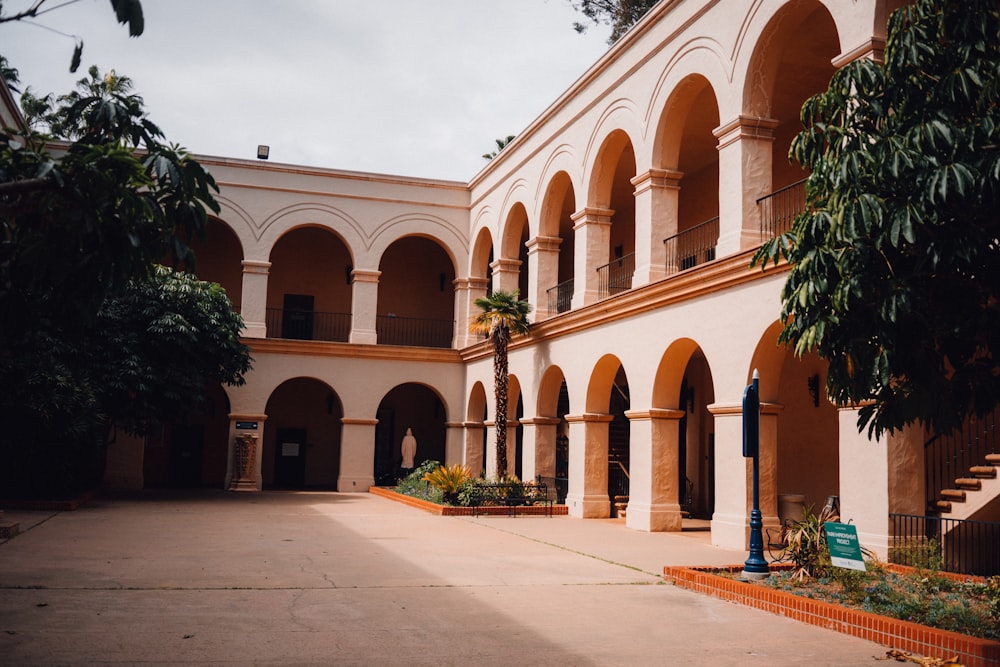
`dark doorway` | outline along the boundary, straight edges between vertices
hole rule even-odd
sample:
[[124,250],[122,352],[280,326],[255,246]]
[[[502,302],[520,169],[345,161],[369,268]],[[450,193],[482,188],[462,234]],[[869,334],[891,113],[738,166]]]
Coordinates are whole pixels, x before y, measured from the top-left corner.
[[395,428],[394,409],[378,409],[376,415],[377,420],[375,444],[375,467],[374,474],[376,486],[395,486],[398,481],[398,469],[399,459],[395,456],[394,445]]
[[277,430],[277,439],[275,449],[275,470],[274,483],[276,487],[287,488],[302,488],[304,484],[306,447],[306,429],[281,428]]
[[170,458],[170,485],[176,487],[194,487],[201,486],[202,482],[203,453],[204,443],[204,425],[200,424],[184,425],[176,424],[171,427]]
[[314,304],[314,297],[311,295],[285,294],[283,301],[282,326],[282,338],[288,339],[311,340],[313,336]]

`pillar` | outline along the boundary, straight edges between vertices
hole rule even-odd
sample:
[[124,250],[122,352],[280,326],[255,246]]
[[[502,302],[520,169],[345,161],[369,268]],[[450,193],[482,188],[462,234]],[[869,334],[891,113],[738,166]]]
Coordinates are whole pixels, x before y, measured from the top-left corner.
[[470,278],[456,281],[456,320],[455,347],[459,349],[483,341],[477,335],[470,332],[469,327],[470,323],[481,311],[475,304],[476,299],[486,296],[489,283],[486,278]]
[[569,515],[581,518],[610,518],[610,500],[608,494],[608,427],[613,415],[586,413],[581,415],[566,415],[565,418],[569,425],[569,469],[568,490],[566,501]]
[[629,500],[626,522],[628,528],[652,532],[663,531],[680,531],[682,527],[679,480],[679,427],[685,411],[674,409],[653,409],[646,411],[627,411],[626,415],[630,421],[630,469]]
[[558,237],[538,236],[528,241],[526,245],[528,250],[528,288],[529,294],[524,296],[533,305],[534,321],[538,322],[549,317],[554,313],[549,313],[548,290],[557,286],[558,280],[559,247],[563,240]]
[[748,524],[749,520],[748,503],[751,473],[750,460],[743,456],[742,441],[742,404],[715,404],[707,406],[714,418],[715,430],[715,508],[711,523],[712,545],[735,549],[746,549],[748,545]]
[[667,261],[664,240],[678,232],[678,207],[681,172],[658,169],[652,169],[633,178],[631,182],[635,188],[635,271],[632,284],[633,288],[665,278]]
[[464,424],[461,422],[446,422],[445,461],[445,465],[465,465],[463,457],[464,441]]
[[556,443],[557,429],[560,419],[553,417],[536,417],[521,420],[523,431],[522,473],[525,480],[531,480],[538,476],[545,478],[555,478]]
[[777,120],[759,117],[740,116],[733,120],[715,129],[714,133],[718,140],[720,184],[719,188],[720,206],[720,233],[718,245],[718,256],[732,255],[744,249],[756,246],[761,243],[759,207],[756,200],[772,191],[772,147]]
[[483,445],[486,428],[482,422],[466,422],[463,424],[465,433],[464,456],[464,464],[470,471],[473,476],[479,476],[485,472],[486,466],[486,462],[483,455]]
[[598,301],[600,296],[598,268],[609,262],[609,251],[612,209],[586,208],[571,215],[574,222],[575,244],[574,266],[575,288],[571,304],[573,310]]
[[342,434],[340,470],[336,489],[341,492],[367,492],[370,486],[374,485],[375,434],[378,419],[345,418],[341,419],[342,425]]
[[376,320],[380,271],[375,271],[355,269],[352,273],[352,320],[349,342],[357,344],[377,344]]
[[[261,261],[243,260],[242,265],[243,269],[242,282],[242,293],[240,311],[244,321],[242,336],[249,338],[267,338],[267,321],[266,317],[268,276],[271,262]],[[276,336],[280,334],[280,331],[271,333]]]
[[[262,487],[262,460],[264,424],[268,416],[258,413],[229,413],[230,424],[229,432],[226,476],[224,486],[227,490],[240,491],[260,491]],[[240,473],[246,472],[241,460],[238,442],[248,442],[244,436],[251,436],[256,445],[252,457],[252,463],[248,476]]]

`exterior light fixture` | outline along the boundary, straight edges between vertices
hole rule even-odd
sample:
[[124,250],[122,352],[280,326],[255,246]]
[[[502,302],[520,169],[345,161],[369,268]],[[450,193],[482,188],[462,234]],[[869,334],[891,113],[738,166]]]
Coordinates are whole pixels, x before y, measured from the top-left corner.
[[257,150],[257,159],[263,160],[267,160],[269,157],[269,145],[258,145]]

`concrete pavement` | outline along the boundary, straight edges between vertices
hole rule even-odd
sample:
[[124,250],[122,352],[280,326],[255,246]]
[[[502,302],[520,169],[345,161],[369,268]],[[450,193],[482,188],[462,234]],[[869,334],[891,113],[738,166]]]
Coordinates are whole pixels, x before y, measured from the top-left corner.
[[533,517],[438,517],[369,494],[291,493],[236,494],[221,492],[148,492],[125,498],[97,498],[73,513],[7,511],[7,519],[21,522],[21,535],[0,544],[0,665],[194,664],[211,665],[870,665],[886,651],[877,645],[663,584],[662,567],[669,564],[727,564],[743,562],[747,554],[711,547],[707,530],[648,534],[624,528],[623,521]]

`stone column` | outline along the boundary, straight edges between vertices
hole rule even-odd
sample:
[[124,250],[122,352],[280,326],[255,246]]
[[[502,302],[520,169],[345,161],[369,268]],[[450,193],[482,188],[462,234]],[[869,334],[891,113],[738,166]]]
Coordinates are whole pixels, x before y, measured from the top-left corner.
[[715,129],[714,133],[718,140],[720,182],[719,186],[720,206],[720,234],[718,246],[718,256],[730,255],[761,244],[760,217],[757,199],[772,191],[772,146],[774,139],[774,130],[778,124],[777,120],[758,117],[740,116],[735,119]]
[[530,480],[538,476],[549,478],[555,478],[555,465],[557,426],[561,420],[554,417],[536,417],[528,419],[522,419],[523,435],[522,473],[525,480]]
[[485,440],[485,456],[484,469],[487,477],[497,477],[496,438],[496,421],[488,421],[484,423],[486,435]]
[[575,224],[573,228],[575,235],[574,276],[575,287],[571,305],[572,309],[577,309],[600,300],[598,268],[608,263],[610,254],[609,246],[610,242],[611,218],[614,212],[610,209],[586,208],[571,215]]
[[882,559],[886,559],[894,538],[889,513],[925,515],[924,451],[922,429],[912,426],[876,441],[867,438],[867,429],[858,432],[857,421],[859,406],[839,409],[840,497],[841,521],[852,521],[857,527],[859,541],[864,546],[873,550]]
[[714,418],[716,443],[715,466],[715,508],[711,523],[712,545],[728,548],[743,549],[748,548],[749,524],[749,513],[748,508],[751,489],[751,461],[743,456],[742,443],[742,404],[717,404],[707,406]]
[[495,260],[490,266],[493,272],[492,280],[494,291],[500,291],[511,292],[519,288],[519,274],[522,262],[518,259],[508,259],[503,258]]
[[376,319],[380,271],[372,271],[356,269],[352,273],[352,321],[349,342],[357,344],[377,344]]
[[565,418],[569,425],[569,468],[568,491],[566,501],[569,515],[581,518],[610,518],[610,500],[608,494],[608,428],[613,415],[586,413],[581,415],[566,415]]
[[[225,488],[234,491],[260,491],[262,487],[262,460],[264,424],[268,416],[264,414],[240,413],[230,413],[229,439],[227,461],[227,472],[225,480]],[[250,459],[245,458],[251,444],[254,445]]]
[[[778,499],[777,468],[778,416],[784,406],[772,403],[761,403],[760,409],[759,496],[759,501],[763,525],[763,534],[766,538],[768,529],[775,530],[781,526],[778,514]],[[748,508],[752,510],[752,467],[751,469],[751,479],[748,485],[750,492],[748,499]],[[751,464],[753,460],[747,459]]]
[[482,311],[475,305],[475,300],[486,296],[489,283],[486,278],[468,278],[456,282],[456,300],[461,303],[457,307],[456,324],[455,347],[462,348],[482,341],[483,339],[469,331],[470,322]]
[[342,424],[342,434],[339,475],[336,489],[341,492],[367,492],[370,486],[374,485],[375,434],[378,419],[344,418],[340,419]]
[[486,468],[486,462],[483,458],[483,440],[485,429],[485,424],[478,422],[466,422],[463,424],[465,431],[465,448],[464,464],[470,471],[473,476],[478,476],[484,472]]
[[626,415],[630,421],[630,467],[629,502],[626,517],[626,527],[647,531],[680,531],[682,527],[679,480],[679,425],[685,411],[676,409],[653,409],[646,411],[627,411]]
[[446,431],[445,454],[445,459],[444,463],[447,465],[465,465],[463,458],[464,434],[464,424],[461,422],[445,422]]
[[678,206],[681,172],[656,169],[650,170],[633,178],[631,182],[635,187],[635,270],[632,286],[636,287],[654,282],[666,276],[666,256],[664,240],[678,232]]
[[528,255],[528,262],[529,294],[523,296],[533,305],[534,321],[538,322],[548,318],[555,313],[549,313],[548,304],[548,290],[555,287],[558,283],[558,269],[559,249],[562,239],[558,237],[539,236],[527,241]]
[[[245,260],[242,262],[243,272],[243,281],[240,311],[244,321],[243,336],[249,338],[266,338],[268,334],[266,320],[268,275],[272,262]],[[280,335],[280,331],[270,333],[276,337]]]

